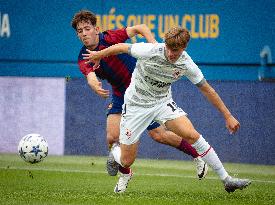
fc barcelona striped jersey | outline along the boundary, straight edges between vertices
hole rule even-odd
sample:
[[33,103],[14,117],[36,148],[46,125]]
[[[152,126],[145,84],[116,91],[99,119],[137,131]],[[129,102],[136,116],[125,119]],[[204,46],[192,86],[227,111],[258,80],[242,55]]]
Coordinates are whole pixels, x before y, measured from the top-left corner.
[[[86,60],[84,60],[82,54],[87,53],[86,46],[83,46],[80,51],[78,58],[78,62],[79,66],[81,72],[86,76],[91,72],[95,72],[96,76],[103,80],[105,79],[112,85],[113,94],[120,97],[124,95],[125,91],[129,85],[131,80],[131,76],[135,67],[136,63],[136,59],[128,54],[121,54],[113,56],[109,56],[101,59],[99,68],[94,70],[93,67],[94,63],[86,64],[85,63]],[[98,51],[118,43],[123,43],[129,38],[124,27],[123,29],[110,30],[103,32],[99,34],[99,44],[94,51]]]

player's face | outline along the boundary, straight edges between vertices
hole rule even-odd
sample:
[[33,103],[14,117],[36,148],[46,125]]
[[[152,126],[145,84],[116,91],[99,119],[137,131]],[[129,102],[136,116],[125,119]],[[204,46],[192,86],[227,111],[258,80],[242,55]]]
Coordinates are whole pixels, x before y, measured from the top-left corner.
[[166,47],[165,52],[166,50],[166,56],[169,62],[171,63],[175,63],[179,58],[184,50],[184,48],[177,49],[173,49]]
[[84,45],[88,48],[93,50],[94,49],[97,47],[99,40],[98,33],[99,35],[99,28],[92,25],[91,23],[82,21],[77,24],[77,34],[80,39]]

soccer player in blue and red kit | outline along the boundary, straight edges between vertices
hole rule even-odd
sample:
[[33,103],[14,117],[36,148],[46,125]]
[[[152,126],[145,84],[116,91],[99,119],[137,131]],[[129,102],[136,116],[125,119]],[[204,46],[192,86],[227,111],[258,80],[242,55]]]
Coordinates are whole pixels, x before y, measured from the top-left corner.
[[[113,30],[108,30],[102,33],[96,25],[97,20],[95,14],[86,10],[82,10],[74,15],[71,25],[76,31],[77,35],[82,43],[84,44],[80,51],[78,58],[78,62],[80,70],[85,76],[90,87],[95,93],[104,98],[108,98],[110,94],[109,90],[105,90],[102,86],[102,84],[98,78],[107,80],[112,87],[112,100],[108,110],[106,130],[107,134],[107,143],[111,146],[116,144],[119,140],[120,123],[125,91],[130,84],[132,73],[136,64],[136,59],[127,54],[121,54],[114,56],[110,56],[102,59],[99,65],[89,64],[83,58],[83,54],[87,53],[86,49],[97,51],[118,43],[123,43],[135,35],[140,34],[145,37],[148,42],[152,43],[156,42],[151,32],[145,24]],[[197,174],[199,179],[205,178],[208,168],[207,164],[204,162],[194,148],[183,139],[156,122],[152,122],[150,126],[147,129],[150,136],[156,141],[160,143],[169,145],[176,148],[193,157],[196,164]],[[130,168],[124,168],[116,163],[112,155],[109,155],[107,162],[107,170],[110,176],[115,176],[119,170],[122,174],[127,174],[131,172]]]

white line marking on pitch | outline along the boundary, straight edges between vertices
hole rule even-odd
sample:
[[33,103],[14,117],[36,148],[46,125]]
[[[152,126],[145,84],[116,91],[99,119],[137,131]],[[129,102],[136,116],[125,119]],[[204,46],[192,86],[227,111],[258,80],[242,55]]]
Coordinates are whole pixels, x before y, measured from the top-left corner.
[[[59,172],[78,173],[88,173],[103,174],[107,174],[107,172],[101,171],[97,171],[79,170],[62,169],[58,169],[40,168],[32,167],[28,168],[24,167],[8,167],[10,168],[4,167],[0,167],[0,169],[11,170],[31,170],[42,171]],[[136,173],[135,175],[140,176],[147,176],[166,177],[173,177],[186,178],[190,178],[195,179],[197,178],[193,176],[172,174],[140,174]],[[275,184],[275,181],[253,179],[252,181],[254,182],[265,183],[270,183]],[[216,177],[212,177],[208,176],[210,177],[206,177],[206,179],[216,180],[220,180]]]

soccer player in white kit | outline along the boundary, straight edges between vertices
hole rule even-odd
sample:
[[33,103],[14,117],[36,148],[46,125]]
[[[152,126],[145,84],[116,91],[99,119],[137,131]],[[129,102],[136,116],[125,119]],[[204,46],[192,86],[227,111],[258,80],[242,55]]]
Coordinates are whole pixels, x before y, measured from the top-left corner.
[[[176,105],[172,98],[171,89],[171,84],[176,81],[185,76],[193,83],[224,117],[226,126],[230,133],[234,133],[239,129],[240,124],[232,115],[219,96],[205,79],[201,71],[185,50],[190,39],[190,35],[187,29],[176,27],[169,30],[165,35],[165,43],[159,43],[153,44],[147,43],[125,44],[117,44],[98,52],[88,50],[89,54],[84,54],[84,58],[91,62],[98,64],[101,58],[122,53],[127,53],[138,59],[131,81],[130,87],[126,90],[120,127],[120,146],[113,147],[112,152],[116,161],[124,167],[130,167],[133,163],[137,154],[139,139],[142,133],[153,120],[165,125],[167,129],[175,133],[180,136],[193,146],[203,159],[218,175],[222,181],[227,192],[233,192],[237,189],[242,189],[248,186],[252,182],[247,179],[240,179],[231,177],[224,168],[216,153],[203,137],[193,126],[186,113]],[[115,193],[121,193],[125,191],[132,176],[132,171],[128,174],[121,174],[119,180],[114,189]]]

